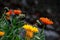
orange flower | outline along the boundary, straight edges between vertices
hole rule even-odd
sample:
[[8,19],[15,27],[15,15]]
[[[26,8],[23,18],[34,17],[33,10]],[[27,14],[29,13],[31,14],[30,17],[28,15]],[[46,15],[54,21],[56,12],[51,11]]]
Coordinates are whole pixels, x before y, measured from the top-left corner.
[[33,36],[33,32],[31,31],[26,31],[26,36],[30,38],[34,37]]
[[10,16],[12,14],[12,10],[10,10],[5,14],[8,16]]
[[20,10],[12,10],[14,11],[10,10],[5,14],[9,16],[12,15],[12,11],[16,16],[17,13],[17,15],[22,13],[22,11]]
[[54,23],[50,20],[50,19],[42,17],[41,16],[40,21],[41,21],[45,24],[49,24],[47,25],[52,24]]
[[9,16],[11,15],[10,12],[7,12],[6,15]]
[[6,33],[5,32],[1,32],[0,30],[0,36],[2,36]]
[[22,11],[20,10],[14,10],[14,14],[18,14],[17,15],[22,13]]
[[10,14],[12,14],[12,10],[9,10]]

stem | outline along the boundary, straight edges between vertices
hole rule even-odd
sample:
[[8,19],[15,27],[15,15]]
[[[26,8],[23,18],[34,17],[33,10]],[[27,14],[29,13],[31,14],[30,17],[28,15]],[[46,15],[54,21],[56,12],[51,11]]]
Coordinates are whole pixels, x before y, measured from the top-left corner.
[[27,40],[30,40],[30,37],[26,37]]

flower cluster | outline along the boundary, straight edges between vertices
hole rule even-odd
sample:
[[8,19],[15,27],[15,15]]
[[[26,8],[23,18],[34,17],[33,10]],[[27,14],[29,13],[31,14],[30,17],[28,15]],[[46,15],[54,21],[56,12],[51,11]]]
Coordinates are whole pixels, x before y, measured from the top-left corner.
[[27,25],[24,25],[23,27],[26,31],[26,37],[32,38],[34,33],[38,32],[38,28],[37,27],[33,27],[32,25],[25,24]]
[[[40,37],[40,30],[39,30],[41,28],[35,27],[35,26],[38,26],[38,23],[37,22],[39,22],[39,23],[42,22],[42,23],[45,23],[43,25],[46,24],[47,25],[53,24],[53,21],[47,18],[44,17],[42,17],[36,22],[37,19],[35,20],[35,23],[36,25],[33,24],[34,26],[31,25],[26,21],[27,19],[23,18],[23,16],[25,17],[25,15],[23,15],[21,10],[9,10],[8,12],[5,13],[6,15],[5,15],[4,19],[8,19],[4,21],[4,28],[2,28],[5,32],[0,31],[0,36],[4,36],[6,32],[7,33],[6,35],[7,36],[7,40],[11,37],[12,40],[17,40],[12,38],[13,38],[18,38],[18,37],[16,37],[16,35],[20,35],[22,37],[21,35],[25,36],[23,38],[26,37],[27,40],[30,40],[31,38],[34,38],[36,32],[36,34],[39,34],[38,36],[39,36],[38,38],[41,39],[39,38]],[[20,32],[20,30],[19,29],[23,29],[22,32]],[[0,24],[2,23],[3,24],[3,22],[0,23]],[[11,33],[8,33],[8,32],[11,32]],[[5,28],[6,30],[3,29]],[[24,21],[23,19],[25,19]],[[7,27],[8,25],[9,27]],[[5,18],[5,17],[7,17]],[[7,22],[5,23],[5,22]],[[26,23],[28,23],[26,24]],[[21,28],[21,27],[23,27]],[[25,30],[23,31],[23,30]],[[21,33],[23,33],[21,34]],[[14,34],[12,35],[12,34]],[[33,22],[33,21],[32,21]],[[25,25],[24,24],[25,24]],[[19,26],[19,27],[18,26]],[[8,31],[7,31],[8,30]],[[7,31],[7,32],[6,31]],[[12,37],[13,37],[13,38]],[[4,39],[3,40],[4,40]]]
[[22,27],[26,30],[28,30],[34,32],[38,32],[38,28],[37,27],[33,27],[32,25],[29,25],[27,24]]
[[10,10],[5,14],[9,16],[13,14],[16,15],[18,15],[22,13],[22,11],[20,10]]

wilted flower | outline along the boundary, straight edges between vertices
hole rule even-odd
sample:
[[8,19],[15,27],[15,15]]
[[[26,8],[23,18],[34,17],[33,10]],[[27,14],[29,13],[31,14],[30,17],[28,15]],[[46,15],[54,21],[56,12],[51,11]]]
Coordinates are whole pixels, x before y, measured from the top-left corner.
[[40,20],[41,21],[45,24],[49,24],[47,25],[52,24],[53,24],[53,20],[52,22],[51,20],[47,18],[41,17]]
[[6,16],[6,19],[9,20],[10,20],[10,16]]
[[2,36],[6,33],[5,32],[0,31],[0,36]]

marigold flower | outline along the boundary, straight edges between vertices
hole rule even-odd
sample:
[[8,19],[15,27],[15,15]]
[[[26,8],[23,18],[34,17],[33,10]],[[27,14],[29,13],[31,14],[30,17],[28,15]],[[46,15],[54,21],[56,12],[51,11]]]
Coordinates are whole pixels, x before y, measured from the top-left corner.
[[27,24],[22,27],[26,30],[26,35],[27,39],[32,38],[34,34],[34,32],[38,32],[38,28],[32,26],[32,25]]
[[1,32],[0,30],[0,36],[2,36],[6,33],[5,32]]
[[26,31],[26,36],[30,38],[34,37],[33,36],[33,32],[31,31]]
[[9,20],[10,20],[10,14],[11,16],[10,12],[7,12],[6,15],[6,19]]
[[17,15],[22,13],[22,11],[20,10],[14,10],[14,14],[18,14]]
[[31,26],[33,25],[27,25],[29,24],[25,25],[22,27],[26,30],[29,30],[33,32],[38,32],[38,28],[36,27]]
[[33,32],[34,33],[38,32],[38,28],[34,27],[31,25],[27,25],[29,24],[23,26],[23,27],[26,31],[26,36],[30,38],[34,37],[33,36]]
[[7,12],[6,15],[9,16],[12,14],[9,12]]
[[17,15],[22,13],[22,11],[20,10],[12,10],[14,11],[10,10],[5,14],[8,16],[12,15],[13,14]]
[[10,12],[11,15],[13,11],[11,10],[7,11]]
[[38,32],[38,28],[34,27],[33,30],[34,32]]
[[10,10],[5,14],[8,16],[10,16],[12,14],[12,10]]
[[31,30],[32,28],[32,26],[27,24],[28,25],[24,25],[23,28],[26,30]]
[[45,24],[49,24],[47,25],[52,24],[54,23],[50,20],[50,19],[42,17],[41,16],[40,21],[41,21]]

